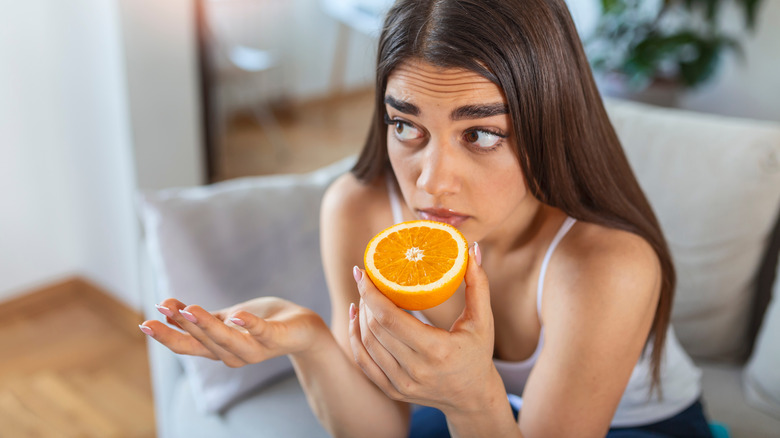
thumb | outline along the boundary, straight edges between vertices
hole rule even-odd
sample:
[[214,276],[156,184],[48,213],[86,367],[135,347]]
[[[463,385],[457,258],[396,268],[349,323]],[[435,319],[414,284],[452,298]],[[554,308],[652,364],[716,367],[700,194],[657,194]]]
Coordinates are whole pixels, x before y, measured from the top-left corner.
[[475,242],[469,250],[469,257],[468,264],[465,275],[465,307],[463,317],[477,321],[489,321],[492,317],[490,298],[489,282],[485,273],[481,266],[481,252],[478,243]]

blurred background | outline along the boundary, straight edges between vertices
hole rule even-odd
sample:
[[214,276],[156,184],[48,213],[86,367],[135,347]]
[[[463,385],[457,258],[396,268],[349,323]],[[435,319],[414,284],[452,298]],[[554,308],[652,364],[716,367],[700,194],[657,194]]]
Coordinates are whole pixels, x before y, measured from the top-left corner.
[[[153,426],[142,336],[130,322],[141,322],[138,268],[140,230],[134,207],[138,191],[206,184],[246,176],[309,171],[359,151],[366,134],[371,108],[376,36],[388,0],[0,0],[0,277],[0,350],[5,355],[0,368],[0,424],[15,424],[22,432],[55,426],[81,437],[81,429],[67,418],[88,422],[99,437],[117,429],[128,432],[117,436],[152,436]],[[604,94],[713,113],[780,122],[780,0],[623,1],[568,0]],[[126,401],[124,412],[111,412],[92,385],[99,381]],[[58,403],[69,402],[68,415]],[[129,411],[141,421],[126,420]],[[40,423],[42,414],[54,419]]]

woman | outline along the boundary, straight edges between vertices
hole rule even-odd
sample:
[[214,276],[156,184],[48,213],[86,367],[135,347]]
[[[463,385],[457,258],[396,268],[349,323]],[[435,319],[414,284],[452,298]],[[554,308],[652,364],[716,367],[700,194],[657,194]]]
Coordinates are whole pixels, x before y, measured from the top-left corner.
[[[411,0],[397,2],[388,14],[379,44],[375,112],[369,137],[352,172],[339,178],[325,194],[321,216],[323,262],[333,307],[331,330],[314,312],[280,299],[260,298],[213,315],[197,307],[166,299],[160,310],[189,333],[181,334],[156,321],[145,321],[145,331],[177,353],[205,356],[236,366],[289,354],[313,411],[334,436],[432,436],[439,433],[461,436],[649,436],[710,436],[699,399],[699,374],[675,340],[669,321],[675,279],[670,256],[657,221],[631,171],[603,107],[566,6],[559,0]],[[473,242],[464,286],[445,304],[421,312],[405,313],[380,294],[359,267],[366,244],[374,234],[398,221],[427,218],[456,225]]]

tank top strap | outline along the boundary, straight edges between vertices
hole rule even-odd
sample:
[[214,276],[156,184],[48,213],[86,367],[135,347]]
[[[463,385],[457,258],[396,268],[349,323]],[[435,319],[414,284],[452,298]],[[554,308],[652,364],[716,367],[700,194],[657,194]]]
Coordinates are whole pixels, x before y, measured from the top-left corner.
[[543,288],[544,280],[547,268],[552,255],[559,243],[576,222],[576,219],[569,216],[565,220],[551,242],[544,257],[538,280],[537,295],[537,314],[540,321],[541,321],[541,308]]
[[394,225],[403,221],[402,211],[400,199],[396,189],[395,182],[393,176],[391,172],[387,171],[385,174],[387,187],[393,219]]

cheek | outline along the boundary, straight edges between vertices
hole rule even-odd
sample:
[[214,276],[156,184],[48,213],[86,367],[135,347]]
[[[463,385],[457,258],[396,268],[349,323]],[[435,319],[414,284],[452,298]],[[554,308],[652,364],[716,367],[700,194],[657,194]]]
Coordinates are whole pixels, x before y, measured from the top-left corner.
[[511,211],[527,197],[529,193],[526,183],[521,171],[519,169],[505,169],[499,170],[494,168],[477,177],[483,182],[481,184],[471,185],[476,189],[474,193],[474,198],[479,200],[489,207],[492,214],[498,216],[494,219],[500,220],[503,215]]
[[[413,154],[409,154],[407,149],[393,141],[394,139],[388,138],[387,147],[388,158],[395,175],[400,185],[403,187],[406,181],[413,177],[417,165]],[[392,134],[388,134],[389,138]]]

